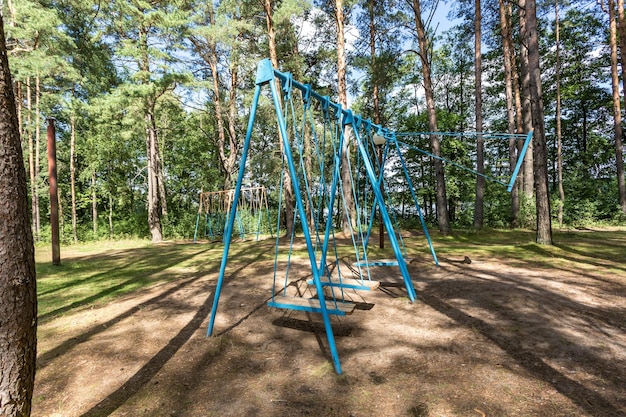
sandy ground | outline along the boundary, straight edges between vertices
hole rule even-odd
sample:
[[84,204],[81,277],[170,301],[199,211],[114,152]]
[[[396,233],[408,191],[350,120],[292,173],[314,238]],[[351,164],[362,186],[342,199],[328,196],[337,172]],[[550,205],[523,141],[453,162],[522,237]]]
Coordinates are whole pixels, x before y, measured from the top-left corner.
[[[425,255],[408,265],[419,299],[410,304],[396,267],[376,267],[372,274],[382,285],[375,291],[348,291],[345,296],[358,304],[353,315],[331,318],[343,373],[338,376],[333,369],[323,325],[316,314],[268,308],[266,302],[271,295],[273,264],[245,250],[256,243],[234,243],[218,310],[213,337],[205,338],[219,266],[202,263],[207,251],[199,251],[189,271],[166,283],[157,284],[102,305],[78,308],[39,323],[38,365],[33,408],[33,416],[397,416],[626,416],[626,266],[611,275],[601,259],[589,259],[588,268],[571,267],[543,270],[504,259],[442,259],[439,268]],[[306,259],[299,259],[292,267],[290,292],[297,289],[311,297],[305,281],[310,271]],[[219,244],[210,250],[221,251]]]

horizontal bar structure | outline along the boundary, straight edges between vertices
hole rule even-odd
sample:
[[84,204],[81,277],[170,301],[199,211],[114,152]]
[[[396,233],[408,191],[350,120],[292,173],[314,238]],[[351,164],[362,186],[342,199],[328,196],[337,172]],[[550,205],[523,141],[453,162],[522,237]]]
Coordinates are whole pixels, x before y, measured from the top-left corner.
[[513,139],[524,140],[522,148],[517,156],[517,162],[515,167],[508,182],[504,182],[491,176],[480,173],[476,170],[464,166],[456,163],[444,157],[438,156],[405,142],[397,141],[400,144],[430,157],[435,158],[464,170],[472,173],[494,182],[498,183],[507,187],[507,192],[511,192],[524,159],[526,153],[533,136],[533,129],[526,134],[511,134],[483,132],[399,132],[392,134],[392,138],[403,137],[418,137],[427,135],[431,135],[455,137],[465,137],[470,136],[481,137],[484,139],[504,139],[508,140]]

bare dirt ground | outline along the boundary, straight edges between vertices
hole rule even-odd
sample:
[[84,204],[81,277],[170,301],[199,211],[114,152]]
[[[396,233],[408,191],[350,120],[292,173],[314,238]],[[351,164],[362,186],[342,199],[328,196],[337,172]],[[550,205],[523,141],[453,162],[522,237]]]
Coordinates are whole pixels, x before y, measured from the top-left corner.
[[[273,263],[258,250],[249,251],[250,245],[269,245],[263,242],[234,243],[218,310],[214,337],[205,337],[219,265],[205,264],[206,249],[222,252],[221,245],[198,245],[187,272],[176,271],[176,279],[149,287],[102,305],[78,309],[40,323],[37,373],[33,416],[371,416],[626,416],[626,265],[612,275],[602,259],[588,259],[584,265],[574,261],[558,269],[543,270],[520,261],[475,258],[468,264],[459,259],[441,259],[437,268],[425,254],[408,265],[420,300],[410,304],[395,267],[378,267],[374,276],[384,283],[378,291],[346,293],[361,307],[350,316],[332,319],[343,375],[336,375],[329,358],[327,340],[317,315],[268,308],[265,303],[271,295]],[[301,258],[290,280],[307,279],[307,262]],[[119,251],[98,256],[120,256]]]

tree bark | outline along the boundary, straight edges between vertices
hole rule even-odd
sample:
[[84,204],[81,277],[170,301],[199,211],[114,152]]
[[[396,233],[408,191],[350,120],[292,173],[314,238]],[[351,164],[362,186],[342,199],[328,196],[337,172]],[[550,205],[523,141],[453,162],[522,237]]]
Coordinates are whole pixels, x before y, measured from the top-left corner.
[[538,33],[536,13],[536,0],[527,0],[527,10],[528,68],[530,76],[530,93],[532,113],[534,152],[534,183],[535,181],[537,227],[536,242],[539,244],[552,245],[552,237],[548,172],[543,103],[541,78]]
[[226,161],[226,165],[230,171],[229,176],[229,180],[230,186],[226,187],[228,189],[234,187],[235,171],[236,163],[238,155],[238,145],[236,127],[238,124],[238,118],[236,94],[239,81],[238,77],[239,61],[235,58],[232,63],[231,76],[231,86],[229,96],[229,144],[230,152]]
[[38,74],[35,79],[35,115],[34,119],[35,135],[35,192],[34,196],[35,202],[35,208],[34,219],[36,234],[36,240],[39,240],[41,235],[41,222],[40,211],[39,192],[40,160],[41,145],[40,106],[40,77]]
[[[351,222],[354,222],[356,210],[352,190],[352,176],[350,169],[352,127],[348,124],[344,129],[344,139],[341,151],[341,177],[345,206],[347,211],[343,217],[342,224],[343,231],[349,231]],[[337,28],[337,66],[338,88],[338,101],[344,109],[348,109],[347,98],[347,71],[345,47],[345,18],[343,0],[335,0],[335,17]]]
[[376,36],[375,13],[374,7],[375,3],[374,0],[368,0],[370,48],[371,60],[372,93],[373,103],[373,115],[374,123],[381,124],[380,103],[378,80],[378,75],[376,51]]
[[560,51],[560,35],[559,12],[559,0],[555,0],[555,23],[556,45],[556,102],[555,119],[557,143],[557,153],[556,157],[557,161],[557,179],[560,203],[558,209],[558,213],[557,218],[560,227],[563,223],[563,214],[565,197],[563,185],[562,152],[562,137],[561,114],[561,74]]
[[0,392],[0,415],[9,417],[26,416],[30,415],[35,373],[37,312],[36,291],[36,280],[33,238],[29,217],[26,175],[24,168],[15,101],[7,56],[3,23],[0,18],[0,111],[0,220],[0,291]]
[[32,233],[36,240],[37,238],[37,230],[35,222],[36,208],[36,195],[37,191],[35,173],[35,164],[34,145],[32,133],[32,93],[31,89],[30,78],[26,79],[27,118],[25,130],[27,133],[29,166],[30,186],[31,210]]
[[109,229],[109,240],[113,239],[114,232],[113,219],[113,202],[112,193],[110,189],[109,192],[109,211],[108,215]]
[[[151,111],[146,111],[145,117],[146,129],[146,141],[148,185],[148,223],[153,243],[157,243],[162,241],[162,231],[161,220],[159,211],[158,184],[156,152],[156,142],[155,131],[151,127],[153,122]],[[151,106],[147,104],[148,109]]]
[[621,211],[626,214],[626,187],[624,175],[623,150],[622,137],[623,133],[622,129],[621,108],[619,90],[619,77],[617,65],[618,61],[617,34],[617,30],[615,6],[615,0],[608,0],[610,28],[610,38],[609,38],[611,53],[611,70],[614,123],[615,152],[618,190],[618,199]]
[[[509,134],[516,134],[516,128],[514,103],[512,61],[513,48],[511,43],[509,17],[505,3],[505,0],[499,0],[499,13],[501,28],[501,32],[503,47],[503,52],[505,76],[505,91],[507,111],[507,130]],[[514,187],[511,191],[511,227],[518,227],[519,201],[518,187]],[[515,138],[509,139],[509,172],[512,174],[517,161],[517,142]]]
[[[529,35],[528,23],[527,22],[528,16],[527,5],[530,3],[525,0],[519,0],[520,19],[520,35],[521,39],[520,54],[521,82],[521,89],[523,129],[523,133],[527,133],[533,129],[533,119],[531,105],[530,89],[531,77],[529,66],[529,47],[528,43]],[[533,149],[534,143],[530,143],[523,162],[523,192],[527,201],[532,201],[534,193],[533,187],[534,183],[533,167],[534,165],[533,161],[534,153]]]
[[[293,192],[292,179],[288,168],[286,164],[283,170],[285,209],[285,217],[286,235],[290,236],[294,229],[294,216],[295,204]],[[266,20],[268,35],[268,43],[271,63],[275,69],[279,69],[278,58],[275,37],[275,31],[273,19],[273,7],[272,0],[264,0],[264,8],[266,16]],[[285,155],[283,140],[279,128],[278,135],[281,155]],[[281,91],[277,81],[276,82],[276,91]],[[280,96],[280,102],[283,106],[282,96]]]
[[70,165],[71,199],[72,232],[73,239],[74,243],[78,241],[77,232],[77,213],[76,200],[75,177],[75,152],[76,134],[75,117],[73,114],[70,118],[70,126],[71,130],[70,145]]
[[[429,128],[431,132],[438,132],[433,89],[431,78],[430,63],[428,53],[428,44],[426,36],[426,31],[422,20],[420,4],[419,0],[413,0],[413,9],[415,18],[419,47],[419,54],[422,65],[422,72],[424,83],[426,103],[428,116]],[[434,157],[433,162],[435,172],[436,184],[436,201],[437,217],[441,233],[445,235],[450,233],[450,225],[447,201],[444,171],[442,161]],[[441,156],[440,144],[436,134],[431,134],[430,137],[432,154],[436,156]]]
[[[477,132],[482,132],[483,128],[482,111],[482,73],[481,50],[481,4],[480,0],[475,0],[475,17],[474,22],[475,36],[475,119]],[[485,179],[482,175],[485,173],[484,162],[484,140],[481,134],[477,135],[477,170],[479,174],[476,178],[476,193],[474,217],[474,228],[478,230],[483,229],[484,219],[484,207]]]
[[93,238],[97,240],[98,226],[98,212],[97,203],[96,180],[96,173],[93,169],[91,179],[91,189],[92,211],[92,224]]

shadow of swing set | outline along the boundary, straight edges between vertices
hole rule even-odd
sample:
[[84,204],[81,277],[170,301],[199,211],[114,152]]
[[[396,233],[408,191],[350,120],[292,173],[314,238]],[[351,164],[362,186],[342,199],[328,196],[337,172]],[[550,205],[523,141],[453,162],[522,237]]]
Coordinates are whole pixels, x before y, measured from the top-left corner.
[[[487,175],[421,149],[412,141],[431,132],[396,133],[364,119],[312,90],[311,86],[293,80],[292,75],[273,68],[269,59],[258,62],[254,95],[235,188],[230,199],[223,234],[224,248],[206,336],[212,336],[233,234],[237,225],[237,210],[239,201],[245,193],[246,169],[262,87],[269,86],[278,124],[279,138],[282,144],[282,168],[288,170],[296,206],[293,221],[300,227],[306,246],[311,272],[307,285],[316,292],[308,299],[299,288],[294,295],[289,280],[296,226],[289,239],[289,246],[279,244],[279,240],[285,176],[280,179],[274,258],[273,291],[267,306],[321,314],[333,364],[337,375],[342,373],[330,316],[351,314],[357,305],[346,297],[346,290],[372,291],[380,284],[371,278],[370,266],[398,266],[406,293],[412,303],[417,297],[407,268],[406,251],[396,216],[396,207],[389,197],[394,191],[387,181],[395,169],[410,192],[416,213],[419,217],[434,263],[438,263],[404,155],[410,150],[431,158],[436,158],[507,187],[511,191],[532,137],[532,131],[525,135],[474,133],[434,133],[439,136],[468,136],[517,142],[517,161],[512,171],[506,163],[494,168],[494,175]],[[368,245],[376,213],[385,227],[394,255],[392,260],[369,259]],[[339,232],[344,217],[348,217],[352,205],[355,219],[347,222],[348,232]],[[345,252],[346,240],[351,242],[349,263],[341,254]],[[355,157],[349,157],[350,145],[354,146]],[[350,179],[342,182],[342,176]]]

